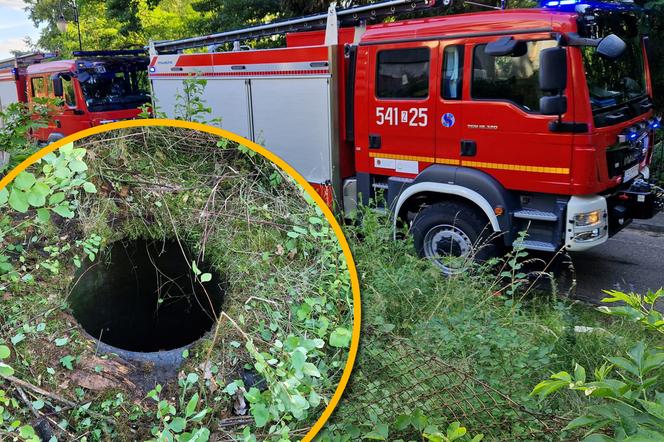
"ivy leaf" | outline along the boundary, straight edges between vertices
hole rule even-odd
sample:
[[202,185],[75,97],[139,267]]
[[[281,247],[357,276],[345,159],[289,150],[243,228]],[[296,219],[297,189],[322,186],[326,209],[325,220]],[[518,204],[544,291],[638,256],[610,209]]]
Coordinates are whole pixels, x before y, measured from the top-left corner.
[[59,192],[50,196],[49,200],[49,204],[53,205],[57,205],[64,201],[64,200],[66,196],[64,192]]
[[186,427],[187,422],[184,418],[180,417],[176,417],[170,422],[169,426],[172,431],[176,433],[181,433]]
[[291,359],[291,363],[293,367],[296,371],[301,372],[304,366],[306,359],[306,355],[301,347],[295,350],[292,354]]
[[11,192],[8,200],[10,207],[18,212],[23,213],[27,212],[29,208],[29,204],[28,200],[27,193],[14,187]]
[[7,203],[9,196],[9,192],[6,187],[1,189],[0,190],[0,205],[5,205],[3,204]]
[[320,372],[316,366],[312,363],[305,363],[303,367],[303,373],[312,377],[320,378],[321,376]]
[[46,203],[46,198],[51,191],[50,187],[45,184],[37,182],[32,188],[28,194],[28,201],[31,206],[36,207],[43,207]]
[[268,422],[270,417],[268,408],[262,403],[255,403],[257,404],[252,404],[251,409],[251,413],[254,418],[257,427],[261,428],[265,426]]
[[88,170],[88,166],[82,161],[78,160],[71,160],[69,164],[69,169],[73,171],[74,172],[83,172],[87,170]]
[[28,190],[36,183],[36,179],[33,173],[26,172],[22,172],[14,179],[14,187],[23,190]]
[[64,338],[59,338],[55,339],[55,344],[58,348],[59,347],[66,345],[68,342],[68,338],[66,337],[62,337]]
[[10,348],[4,345],[0,345],[0,360],[3,359],[5,359],[9,357],[11,353]]
[[363,438],[367,439],[376,440],[387,440],[389,433],[389,428],[387,424],[377,423],[374,429],[370,433],[365,434]]
[[44,222],[44,223],[49,221],[51,216],[49,210],[44,208],[41,208],[37,209],[37,217],[39,221]]
[[70,370],[73,370],[73,363],[75,358],[70,355],[66,355],[68,356],[65,356],[60,359],[60,363],[66,368]]
[[334,347],[341,348],[349,348],[352,335],[351,331],[346,328],[342,327],[337,327],[331,334],[329,340],[329,344]]
[[11,343],[15,346],[19,343],[24,340],[26,336],[25,335],[24,333],[19,333],[17,334],[10,339]]
[[204,283],[212,280],[212,275],[209,273],[203,273],[200,277],[200,281]]
[[0,362],[0,376],[2,377],[6,377],[13,376],[14,372],[13,368],[4,363]]
[[93,183],[89,182],[86,182],[83,184],[83,188],[86,193],[97,193],[97,191],[96,187]]
[[52,209],[54,212],[63,217],[66,218],[70,219],[74,217],[74,212],[70,210],[70,209],[67,204],[60,204]]

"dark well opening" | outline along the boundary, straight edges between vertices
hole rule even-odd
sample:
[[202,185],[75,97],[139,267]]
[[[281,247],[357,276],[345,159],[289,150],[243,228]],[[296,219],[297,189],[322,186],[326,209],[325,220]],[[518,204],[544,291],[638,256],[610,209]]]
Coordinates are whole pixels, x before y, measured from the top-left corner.
[[139,352],[151,352],[181,348],[199,339],[213,327],[215,314],[220,311],[223,298],[223,288],[219,275],[199,263],[200,271],[212,274],[212,280],[200,285],[190,267],[192,260],[189,252],[183,243],[184,253],[176,241],[157,241],[137,240],[115,242],[95,262],[81,269],[76,277],[78,281],[71,293],[69,301],[75,317],[87,332],[104,343],[125,350]]

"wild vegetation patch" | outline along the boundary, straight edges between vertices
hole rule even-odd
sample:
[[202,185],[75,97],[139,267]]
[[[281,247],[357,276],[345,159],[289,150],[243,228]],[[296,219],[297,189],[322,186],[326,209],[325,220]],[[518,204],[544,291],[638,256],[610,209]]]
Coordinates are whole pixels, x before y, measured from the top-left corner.
[[[329,401],[339,381],[348,354],[352,325],[352,294],[348,266],[334,232],[315,203],[289,177],[253,151],[203,133],[174,128],[155,127],[103,133],[60,149],[17,177],[0,195],[2,235],[0,245],[0,306],[4,404],[0,426],[1,437],[32,440],[30,431],[64,440],[234,440],[291,440],[305,434]],[[174,380],[146,389],[134,380],[152,367],[105,354],[70,314],[68,296],[84,268],[107,261],[110,245],[137,239],[156,243],[174,241],[191,251],[190,271],[194,282],[202,287],[215,282],[202,263],[223,274],[224,301],[211,330],[200,340],[181,351],[182,366]]]
[[[432,265],[416,257],[408,240],[392,242],[390,223],[369,209],[361,212],[361,222],[346,229],[361,276],[364,321],[362,343],[351,382],[321,441],[368,440],[474,440],[481,435],[487,440],[507,441],[580,440],[589,429],[580,427],[577,417],[596,412],[594,407],[608,401],[598,392],[586,395],[565,391],[550,397],[540,396],[543,387],[533,390],[542,379],[578,366],[612,368],[616,357],[627,358],[636,346],[653,349],[664,344],[661,335],[645,332],[635,320],[658,319],[642,311],[609,316],[593,307],[534,288],[525,268],[532,257],[518,249],[497,264],[474,268],[462,275],[445,277]],[[662,361],[658,360],[657,370],[649,370],[648,402],[660,401],[663,386]],[[607,438],[590,440],[624,440],[603,422]],[[623,369],[616,363],[617,377]]]

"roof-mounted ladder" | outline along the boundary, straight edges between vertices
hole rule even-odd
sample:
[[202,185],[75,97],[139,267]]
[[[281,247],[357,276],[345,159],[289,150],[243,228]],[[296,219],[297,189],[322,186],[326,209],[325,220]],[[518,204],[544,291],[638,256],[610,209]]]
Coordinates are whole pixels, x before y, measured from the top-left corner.
[[426,9],[430,9],[443,5],[447,6],[451,5],[451,0],[386,0],[376,3],[342,9],[337,9],[333,3],[328,12],[310,15],[297,18],[281,20],[261,25],[209,35],[176,40],[155,41],[149,43],[150,54],[153,55],[209,46],[214,46],[293,32],[300,32],[321,29],[326,29],[326,44],[336,44],[337,28],[357,25],[369,21]]
[[46,53],[36,52],[27,54],[15,56],[4,60],[0,60],[0,69],[13,68],[23,68],[28,66],[32,64],[38,63],[45,59],[54,58],[59,54],[53,53]]

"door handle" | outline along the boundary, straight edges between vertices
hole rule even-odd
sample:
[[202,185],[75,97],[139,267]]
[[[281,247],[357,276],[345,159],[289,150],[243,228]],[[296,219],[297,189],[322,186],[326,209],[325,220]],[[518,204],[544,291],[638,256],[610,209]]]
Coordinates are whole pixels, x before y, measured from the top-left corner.
[[61,121],[59,120],[55,120],[55,125],[57,128],[61,128]]
[[475,141],[471,140],[462,140],[461,143],[461,156],[475,156],[477,152],[477,145]]
[[370,134],[369,137],[369,149],[380,149],[382,144],[382,140],[380,135],[376,134]]

